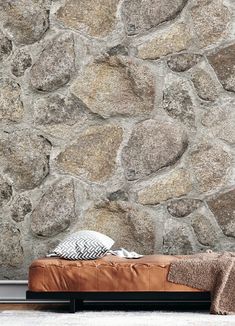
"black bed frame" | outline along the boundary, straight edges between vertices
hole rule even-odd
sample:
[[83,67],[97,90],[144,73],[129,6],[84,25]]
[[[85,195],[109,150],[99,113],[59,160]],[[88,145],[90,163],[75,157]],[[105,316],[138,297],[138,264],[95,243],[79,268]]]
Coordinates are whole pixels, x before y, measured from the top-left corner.
[[82,309],[84,301],[109,301],[113,302],[117,301],[139,302],[141,301],[145,303],[148,301],[163,305],[171,303],[175,304],[180,303],[183,307],[189,305],[187,304],[195,305],[197,304],[209,306],[211,300],[209,292],[140,292],[142,291],[134,292],[38,292],[26,291],[26,299],[29,300],[51,300],[49,301],[58,300],[69,301],[69,311],[72,313]]

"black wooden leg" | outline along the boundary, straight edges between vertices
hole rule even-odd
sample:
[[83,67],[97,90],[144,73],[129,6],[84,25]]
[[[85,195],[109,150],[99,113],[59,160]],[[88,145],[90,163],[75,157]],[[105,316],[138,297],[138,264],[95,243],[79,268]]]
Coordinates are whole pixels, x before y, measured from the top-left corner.
[[76,299],[76,310],[82,310],[83,308],[83,300],[79,299]]
[[76,311],[76,299],[72,298],[70,298],[70,310],[69,308],[70,313],[75,313]]

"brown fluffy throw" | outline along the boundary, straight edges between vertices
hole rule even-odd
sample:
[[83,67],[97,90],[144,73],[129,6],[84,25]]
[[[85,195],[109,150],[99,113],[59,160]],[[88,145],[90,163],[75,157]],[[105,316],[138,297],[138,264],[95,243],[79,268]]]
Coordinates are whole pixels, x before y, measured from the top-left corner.
[[208,253],[202,253],[189,256],[182,256],[183,259],[178,259],[172,262],[170,268],[168,276],[168,280],[172,282],[181,284],[211,292],[211,307],[210,312],[213,314],[235,314],[235,252],[227,252],[217,253],[212,252]]

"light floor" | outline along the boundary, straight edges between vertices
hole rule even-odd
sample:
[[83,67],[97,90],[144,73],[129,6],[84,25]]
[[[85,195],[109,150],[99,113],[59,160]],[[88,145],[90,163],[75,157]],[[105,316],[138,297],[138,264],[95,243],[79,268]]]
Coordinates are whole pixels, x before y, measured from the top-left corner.
[[196,312],[188,311],[183,312],[167,311],[159,311],[155,310],[151,311],[143,311],[139,310],[135,311],[113,310],[85,310],[71,314],[67,313],[67,306],[29,305],[14,305],[0,304],[0,325],[3,326],[55,326],[110,326],[189,326],[235,326],[235,315],[227,316],[219,316],[211,315],[206,311],[200,311]]

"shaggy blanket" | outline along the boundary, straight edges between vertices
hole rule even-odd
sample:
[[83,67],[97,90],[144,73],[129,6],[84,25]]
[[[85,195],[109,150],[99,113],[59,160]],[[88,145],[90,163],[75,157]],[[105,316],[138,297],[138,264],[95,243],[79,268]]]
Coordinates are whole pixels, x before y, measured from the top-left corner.
[[235,314],[235,252],[223,252],[221,253],[207,252],[192,255],[187,257],[181,256],[185,259],[179,259],[171,263],[168,276],[168,280],[172,282],[185,285],[207,291],[211,292],[211,304],[210,313],[215,314]]

